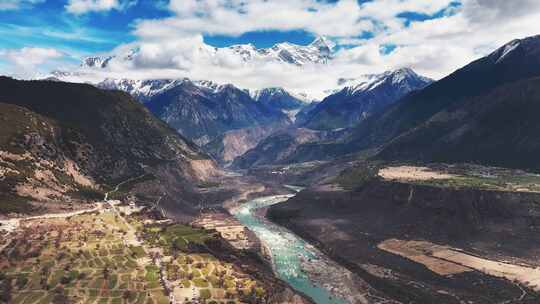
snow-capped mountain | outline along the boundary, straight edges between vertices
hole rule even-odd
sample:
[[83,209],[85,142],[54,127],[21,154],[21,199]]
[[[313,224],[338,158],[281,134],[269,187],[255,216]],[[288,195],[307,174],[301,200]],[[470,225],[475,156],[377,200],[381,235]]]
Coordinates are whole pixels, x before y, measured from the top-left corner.
[[503,61],[512,60],[512,57],[517,56],[523,55],[532,56],[538,56],[540,53],[540,35],[536,35],[538,36],[534,36],[522,39],[517,39],[513,40],[502,46],[486,57],[495,64],[503,63]]
[[97,87],[108,90],[119,90],[127,92],[141,102],[145,103],[151,99],[152,97],[175,87],[185,82],[190,82],[194,85],[211,91],[215,93],[224,88],[227,85],[221,85],[214,82],[205,80],[195,81],[185,78],[183,79],[157,79],[145,80],[123,79],[106,79],[96,85]]
[[275,108],[264,102],[258,102],[252,99],[246,90],[242,90],[230,84],[221,85],[210,81],[195,81],[186,78],[182,79],[141,80],[121,79],[108,79],[98,84],[100,88],[111,90],[121,90],[130,94],[143,103],[156,115],[183,134],[197,143],[202,145],[229,130],[267,124],[276,122],[285,123],[289,121],[279,108]]
[[97,84],[97,87],[108,90],[119,90],[127,92],[138,100],[143,103],[147,102],[150,98],[157,94],[175,86],[175,85],[181,84],[182,80],[144,80],[122,79],[105,79],[105,80]]
[[104,57],[96,56],[91,56],[93,57],[89,57],[85,58],[81,64],[81,67],[88,68],[106,68],[108,64],[114,57],[115,56],[102,56]]
[[310,117],[307,119],[306,126],[315,129],[332,129],[350,127],[374,113],[381,110],[397,101],[404,96],[412,91],[421,89],[430,84],[432,80],[417,74],[409,68],[402,68],[394,71],[389,71],[379,74],[365,75],[357,79],[341,80],[341,88],[336,90],[335,92],[327,97],[310,112]]
[[412,91],[418,87],[432,82],[433,80],[423,76],[419,75],[409,68],[403,68],[384,72],[380,74],[368,74],[355,79],[340,79],[339,84],[339,88],[335,90],[334,94],[341,91],[345,92],[349,95],[353,95],[359,92],[363,92],[373,90],[384,83],[389,82],[394,86],[405,91]]
[[[108,79],[96,85],[101,88],[111,90],[121,90],[127,92],[143,103],[150,111],[184,136],[201,146],[217,160],[221,162],[227,162],[253,147],[261,140],[276,130],[287,127],[291,124],[290,112],[300,110],[290,105],[286,110],[282,110],[279,105],[262,99],[263,94],[258,95],[262,98],[257,101],[251,97],[248,90],[240,89],[231,84],[220,84],[210,81],[196,81],[185,78],[183,79],[137,80],[125,79]],[[291,96],[284,90],[275,89],[285,96]],[[304,103],[299,100],[295,103]]]
[[331,59],[333,49],[335,45],[333,42],[323,37],[318,37],[310,45],[304,46],[294,44],[286,42],[277,44],[269,48],[261,48],[257,49],[253,44],[236,45],[216,50],[216,52],[223,51],[231,51],[240,56],[241,56],[244,61],[251,61],[256,59],[261,60],[267,60],[281,62],[298,65],[304,65],[310,63],[327,63],[329,59]]
[[[236,45],[220,48],[212,47],[206,44],[196,49],[196,51],[202,53],[203,57],[217,57],[222,53],[231,53],[240,57],[244,62],[261,61],[267,61],[298,65],[299,66],[307,64],[325,64],[332,58],[332,54],[335,44],[327,38],[319,37],[307,46],[298,45],[286,42],[276,44],[269,48],[257,48],[251,44],[244,44]],[[131,61],[137,58],[140,54],[140,48],[134,48],[125,53],[111,54],[100,56],[93,56],[83,59],[81,66],[83,68],[107,68],[111,62],[118,61]]]
[[179,84],[155,95],[145,104],[149,110],[179,132],[200,145],[205,145],[214,140],[221,138],[227,131],[271,125],[286,125],[291,122],[281,111],[273,109],[253,100],[246,92],[232,85],[224,85],[213,88],[200,83],[184,80]]
[[304,95],[302,95],[291,92],[283,88],[277,87],[268,88],[257,90],[250,91],[250,95],[253,99],[257,101],[268,105],[269,106],[280,109],[295,109],[301,107],[307,103],[312,102]]
[[297,94],[286,90],[282,88],[275,87],[273,88],[267,88],[259,90],[250,91],[250,95],[254,100],[263,104],[271,108],[279,110],[286,114],[293,122],[297,119],[295,117],[299,112],[300,110],[313,101],[313,100],[308,99],[306,95]]
[[84,58],[80,66],[83,68],[106,68],[112,60],[124,60],[129,61],[133,59],[139,53],[140,49],[138,48],[133,48],[123,54],[115,54],[99,56],[92,56]]

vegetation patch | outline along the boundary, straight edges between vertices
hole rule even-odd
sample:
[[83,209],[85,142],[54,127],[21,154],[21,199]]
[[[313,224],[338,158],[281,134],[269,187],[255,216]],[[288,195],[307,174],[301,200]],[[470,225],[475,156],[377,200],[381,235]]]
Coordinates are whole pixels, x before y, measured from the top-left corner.
[[3,193],[5,194],[0,194],[0,214],[17,213],[23,213],[23,214],[32,212],[34,208],[30,203],[30,199],[25,197],[17,196],[18,195]]
[[349,190],[353,190],[361,188],[368,182],[378,178],[378,173],[383,163],[375,162],[365,162],[344,170],[332,181],[339,185],[343,188]]

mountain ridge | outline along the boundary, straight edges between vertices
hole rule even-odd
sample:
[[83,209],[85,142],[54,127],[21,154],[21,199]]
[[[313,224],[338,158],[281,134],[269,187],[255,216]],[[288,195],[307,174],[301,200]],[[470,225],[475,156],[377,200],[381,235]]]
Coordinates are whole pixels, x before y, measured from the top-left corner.
[[[277,43],[270,47],[266,48],[258,48],[251,44],[238,44],[225,47],[215,47],[205,44],[200,48],[197,49],[199,53],[209,56],[216,56],[221,52],[233,54],[245,62],[256,61],[271,61],[300,66],[308,64],[326,64],[332,57],[335,44],[328,39],[323,37],[317,37],[309,45],[300,45],[287,42]],[[108,67],[113,61],[121,61],[128,62],[136,59],[140,52],[140,48],[133,48],[124,53],[102,55],[86,57],[81,64],[81,68],[86,69],[103,69]]]
[[379,74],[366,75],[356,80],[351,80],[341,89],[325,98],[312,110],[303,126],[314,129],[325,130],[351,127],[370,116],[376,112],[380,111],[396,102],[403,97],[413,91],[422,89],[432,83],[431,79],[419,75],[409,68],[403,68],[386,72]]
[[[207,179],[211,176],[219,173],[212,160],[197,146],[177,133],[163,122],[156,118],[143,106],[126,93],[115,91],[103,91],[90,85],[48,81],[21,81],[6,77],[0,77],[0,105],[2,112],[1,119],[7,123],[1,133],[0,148],[2,155],[0,170],[4,179],[2,193],[7,195],[2,206],[8,205],[12,211],[29,212],[27,203],[42,209],[48,206],[67,207],[63,202],[80,202],[80,193],[94,193],[92,197],[99,198],[99,193],[121,181],[143,175],[153,176],[154,180],[161,180],[162,184],[148,183],[151,191],[170,195],[164,201],[179,202],[174,198],[183,195],[187,213],[192,210],[189,201],[197,198],[196,184]],[[17,208],[23,205],[28,208]]]

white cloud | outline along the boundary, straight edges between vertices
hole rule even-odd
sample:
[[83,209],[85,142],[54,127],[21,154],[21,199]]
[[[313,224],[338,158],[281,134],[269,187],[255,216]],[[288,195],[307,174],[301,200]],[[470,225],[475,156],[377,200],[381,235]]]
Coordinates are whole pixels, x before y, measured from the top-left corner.
[[397,26],[391,23],[403,23],[394,17],[401,12],[412,11],[428,14],[432,14],[448,6],[451,0],[434,0],[430,1],[416,0],[382,0],[365,3],[360,5],[357,0],[342,0],[336,3],[327,3],[323,1],[309,0],[299,0],[295,1],[283,0],[268,1],[264,0],[170,0],[169,7],[175,16],[159,20],[146,20],[139,23],[136,32],[139,36],[149,38],[176,37],[180,35],[201,33],[206,34],[238,35],[251,31],[278,30],[284,31],[291,30],[305,30],[314,34],[341,37],[357,36],[364,31],[378,31],[377,25],[372,21],[383,22],[387,26]]
[[33,5],[45,2],[45,0],[1,0],[0,3],[0,11],[5,10],[15,10],[19,9],[33,6]]
[[137,1],[129,0],[124,1],[114,0],[69,0],[67,5],[65,6],[67,11],[73,14],[78,15],[84,14],[90,12],[102,12],[109,11],[114,9],[119,10],[124,9],[135,4]]
[[26,78],[35,76],[38,72],[36,68],[37,67],[46,63],[52,60],[61,58],[65,55],[56,49],[46,48],[23,47],[25,48],[10,50],[0,50],[0,56],[11,65],[14,71],[13,75],[19,77]]
[[[132,47],[140,50],[132,61],[114,60],[105,71],[96,72],[91,76],[96,80],[107,77],[144,79],[151,78],[178,78],[185,77],[210,80],[222,83],[231,83],[244,88],[258,88],[276,86],[318,94],[335,85],[338,78],[354,78],[366,73],[375,73],[402,67],[411,67],[421,74],[435,78],[440,78],[475,59],[485,55],[501,45],[513,39],[538,34],[537,24],[540,19],[540,0],[513,0],[510,8],[505,0],[463,0],[461,6],[448,9],[452,0],[376,0],[359,5],[356,0],[344,0],[334,5],[322,1],[308,0],[289,1],[283,0],[268,1],[258,0],[170,0],[169,7],[175,16],[162,19],[140,21],[136,23],[134,32],[138,37],[137,41],[117,48],[113,53],[126,54]],[[272,62],[257,61],[246,63],[230,52],[222,50],[211,56],[210,46],[204,44],[202,35],[209,34],[238,35],[251,31],[276,30],[295,30],[300,29],[315,34],[327,35],[339,42],[353,44],[352,48],[340,50],[328,65],[317,64],[300,67]],[[445,9],[448,13],[441,18],[407,23],[396,15],[405,12],[415,12],[430,15]],[[386,55],[380,54],[380,46],[386,44],[396,45],[395,50]],[[359,39],[360,35],[367,30],[373,32],[373,38]]]
[[540,2],[529,0],[518,0],[512,1],[512,7],[516,7],[513,12],[503,13],[509,9],[507,1],[491,0],[464,0],[462,6],[451,16],[420,22],[413,22],[410,27],[404,27],[382,33],[364,44],[369,45],[377,45],[389,43],[401,46],[388,56],[382,56],[375,64],[391,67],[398,66],[411,66],[420,72],[432,77],[440,78],[470,62],[489,53],[498,47],[514,39],[539,34],[537,23],[540,17]]

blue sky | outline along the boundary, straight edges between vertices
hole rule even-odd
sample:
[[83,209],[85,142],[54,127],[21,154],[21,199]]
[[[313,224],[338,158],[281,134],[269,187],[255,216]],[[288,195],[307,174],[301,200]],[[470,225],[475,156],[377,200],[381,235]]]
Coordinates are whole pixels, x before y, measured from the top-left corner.
[[[73,14],[66,10],[67,0],[47,0],[41,3],[31,4],[26,4],[20,0],[19,9],[0,10],[0,49],[16,49],[24,47],[51,47],[61,50],[75,58],[86,55],[109,51],[121,44],[135,41],[136,37],[132,33],[137,20],[168,18],[174,14],[166,7],[167,3],[149,0],[141,0],[121,10],[93,11],[83,14]],[[306,46],[315,38],[316,34],[303,30],[262,30],[260,31],[250,31],[239,35],[205,34],[204,41],[210,45],[220,47],[237,44],[251,43],[258,47],[269,47],[277,43],[285,41]],[[432,16],[414,12],[405,12],[400,15],[408,23],[413,21],[439,17],[443,15],[441,10]],[[359,33],[358,37],[367,38],[373,36],[369,32]],[[370,2],[365,0],[359,3]]]
[[225,47],[234,44],[246,44],[251,43],[260,48],[265,48],[270,47],[279,42],[288,42],[301,45],[307,45],[315,39],[314,35],[308,32],[299,30],[293,31],[268,31],[248,32],[238,36],[212,35],[205,35],[204,41],[210,45],[218,47]]
[[43,47],[52,47],[76,54],[88,54],[109,51],[120,44],[132,41],[136,38],[131,34],[133,22],[138,19],[163,18],[171,15],[168,11],[148,1],[140,1],[134,6],[121,11],[115,10],[104,12],[92,12],[82,15],[75,15],[66,11],[67,1],[57,0],[50,0],[34,5],[28,5],[16,10],[0,10],[0,33],[2,37],[0,41],[0,48]]
[[[537,22],[540,18],[540,1],[533,0],[258,0],[0,0],[0,73],[26,79],[56,69],[75,69],[84,57],[136,48],[142,50],[132,65],[117,65],[116,75],[128,77],[169,77],[175,75],[235,83],[245,86],[277,86],[283,83],[298,87],[315,82],[330,85],[333,78],[349,78],[401,67],[410,67],[429,77],[439,78],[513,39],[538,34]],[[306,46],[318,36],[325,36],[337,44],[332,64],[298,71],[290,67],[271,67],[266,65],[236,66],[237,61],[222,54],[217,59],[207,60],[197,51],[209,46],[218,47],[250,43],[262,49],[282,41]],[[329,79],[319,79],[327,74]]]

